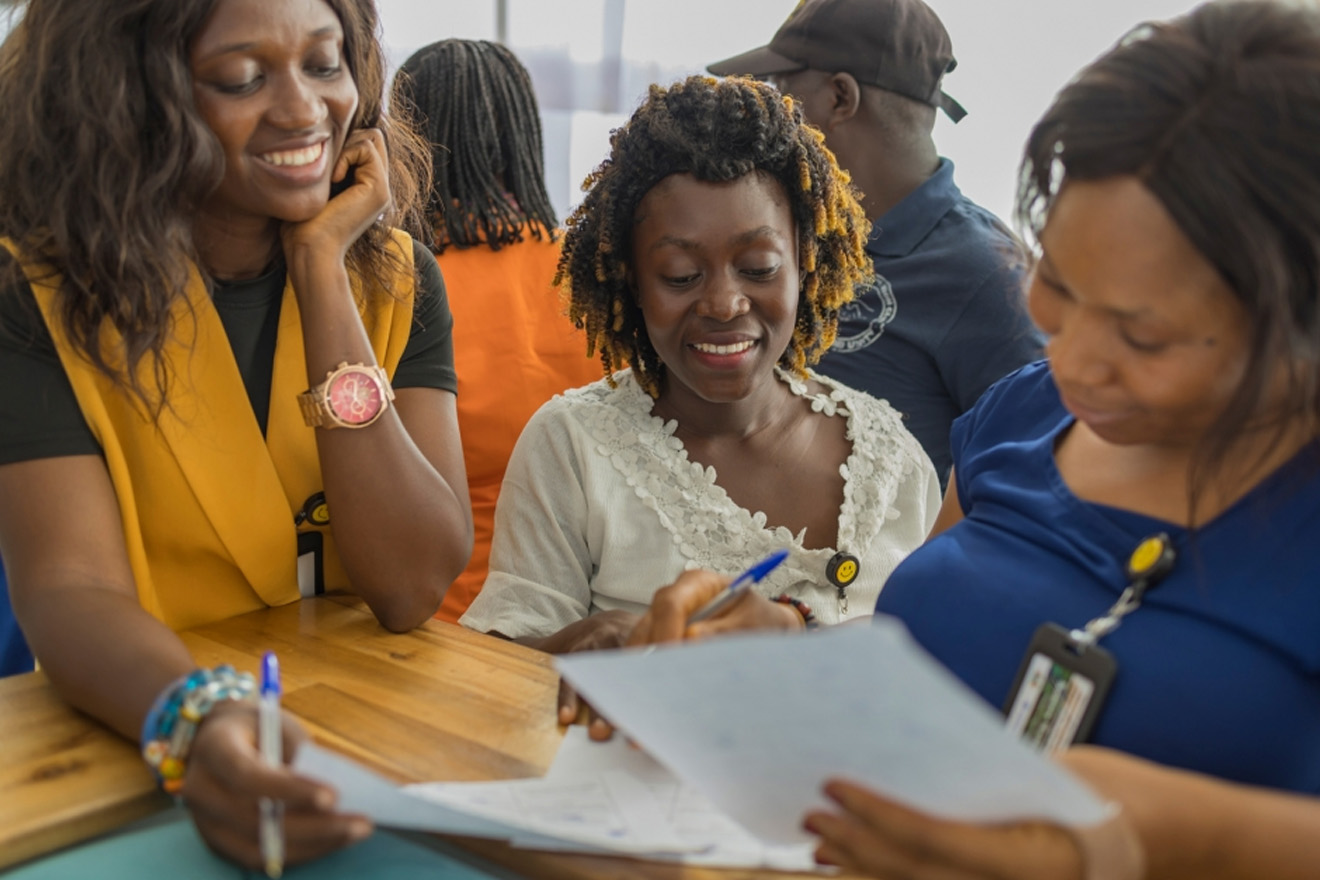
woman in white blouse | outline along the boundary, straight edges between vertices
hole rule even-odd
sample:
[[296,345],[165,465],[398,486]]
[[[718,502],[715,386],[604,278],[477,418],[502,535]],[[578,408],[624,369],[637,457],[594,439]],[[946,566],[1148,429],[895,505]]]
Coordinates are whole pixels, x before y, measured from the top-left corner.
[[803,626],[813,615],[825,624],[869,614],[888,573],[926,537],[940,503],[936,471],[889,405],[808,371],[833,340],[839,309],[873,270],[864,246],[870,226],[817,130],[803,126],[799,109],[771,87],[751,80],[693,77],[666,89],[654,86],[648,99],[613,139],[611,154],[590,179],[590,191],[570,221],[558,277],[569,293],[570,316],[587,334],[611,378],[555,397],[532,418],[514,450],[497,505],[490,574],[462,624],[558,653],[620,645],[656,590],[690,567],[737,573],[777,549],[788,549],[788,559],[755,588],[782,601],[767,610]]

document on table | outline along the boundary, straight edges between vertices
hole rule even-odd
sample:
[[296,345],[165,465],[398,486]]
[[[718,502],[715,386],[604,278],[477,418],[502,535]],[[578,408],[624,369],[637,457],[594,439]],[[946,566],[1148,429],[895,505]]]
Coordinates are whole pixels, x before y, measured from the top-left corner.
[[699,845],[684,842],[664,819],[660,805],[642,783],[619,771],[555,782],[539,779],[499,782],[433,783],[402,789],[356,763],[309,743],[301,746],[293,765],[298,772],[334,786],[339,791],[339,809],[364,814],[382,826],[516,841],[525,847],[633,854],[672,853],[698,850]]
[[1110,808],[1064,770],[1029,748],[1004,729],[1002,717],[923,651],[896,619],[877,618],[873,625],[847,625],[806,635],[746,635],[661,647],[652,652],[634,650],[569,654],[556,659],[561,674],[580,694],[682,781],[701,791],[719,809],[764,841],[781,846],[808,841],[800,820],[811,808],[827,806],[820,789],[829,777],[849,778],[925,812],[963,820],[988,821],[1033,817],[1081,826],[1105,820]]
[[[699,851],[654,856],[709,867],[769,868],[786,871],[805,872],[822,869],[814,863],[814,844],[773,845],[762,841],[740,826],[695,788],[682,782],[645,752],[618,736],[604,743],[590,741],[585,726],[575,726],[568,729],[554,761],[544,778],[547,783],[583,779],[601,772],[619,772],[644,784],[663,812],[665,820],[683,842]],[[524,843],[515,838],[515,846]]]
[[509,840],[512,845],[530,849],[627,855],[710,866],[807,871],[814,869],[811,845],[769,846],[736,824],[691,787],[683,785],[661,766],[619,738],[605,745],[587,740],[585,727],[570,728],[554,765],[544,778],[494,782],[426,783],[400,788],[351,761],[308,743],[301,747],[293,766],[300,772],[336,786],[341,810],[364,813],[382,826]]

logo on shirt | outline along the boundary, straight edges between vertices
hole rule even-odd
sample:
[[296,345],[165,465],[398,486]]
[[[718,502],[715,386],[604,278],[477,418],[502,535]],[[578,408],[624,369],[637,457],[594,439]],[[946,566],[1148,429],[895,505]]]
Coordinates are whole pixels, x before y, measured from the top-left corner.
[[855,352],[871,345],[882,336],[884,329],[896,316],[898,309],[896,298],[888,280],[878,276],[873,284],[858,288],[854,300],[841,308],[837,340],[830,351],[846,353]]

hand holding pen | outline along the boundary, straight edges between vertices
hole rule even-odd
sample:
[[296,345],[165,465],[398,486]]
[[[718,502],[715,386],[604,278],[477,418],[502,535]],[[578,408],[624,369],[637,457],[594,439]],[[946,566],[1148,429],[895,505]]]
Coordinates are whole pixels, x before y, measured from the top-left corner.
[[771,554],[745,571],[731,582],[725,591],[711,600],[688,618],[689,623],[696,623],[714,617],[737,601],[743,593],[762,580],[788,558],[790,552],[784,548]]
[[734,579],[704,570],[686,571],[672,584],[658,590],[652,598],[650,607],[629,636],[628,645],[635,646],[665,643],[722,632],[776,629],[783,629],[794,623],[801,627],[795,611],[757,594],[749,589],[762,580],[788,557],[788,550],[781,550],[766,557]]

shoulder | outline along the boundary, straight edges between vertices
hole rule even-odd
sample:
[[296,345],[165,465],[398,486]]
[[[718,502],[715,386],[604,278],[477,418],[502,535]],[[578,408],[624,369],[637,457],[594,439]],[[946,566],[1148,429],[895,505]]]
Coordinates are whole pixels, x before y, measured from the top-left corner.
[[946,251],[956,270],[969,278],[969,287],[973,288],[994,285],[1018,287],[1027,270],[1028,264],[1026,249],[1016,235],[993,213],[959,193],[954,196],[952,206],[941,220],[931,238],[933,246]]
[[917,462],[928,461],[927,456],[916,438],[906,426],[902,415],[885,400],[877,398],[866,392],[844,384],[826,376],[812,372],[811,378],[827,389],[828,399],[843,406],[850,416],[849,435],[856,445],[880,449],[891,455],[897,454]]
[[1052,377],[1047,360],[1039,360],[1018,369],[991,385],[972,408],[954,422],[952,436],[955,450],[975,440],[977,446],[1034,438],[1057,427],[1059,420],[1067,416]]
[[604,426],[639,425],[649,420],[653,401],[634,379],[629,369],[614,374],[614,386],[604,379],[557,394],[539,408],[527,425],[542,430],[556,425],[579,430],[583,428],[598,429]]

